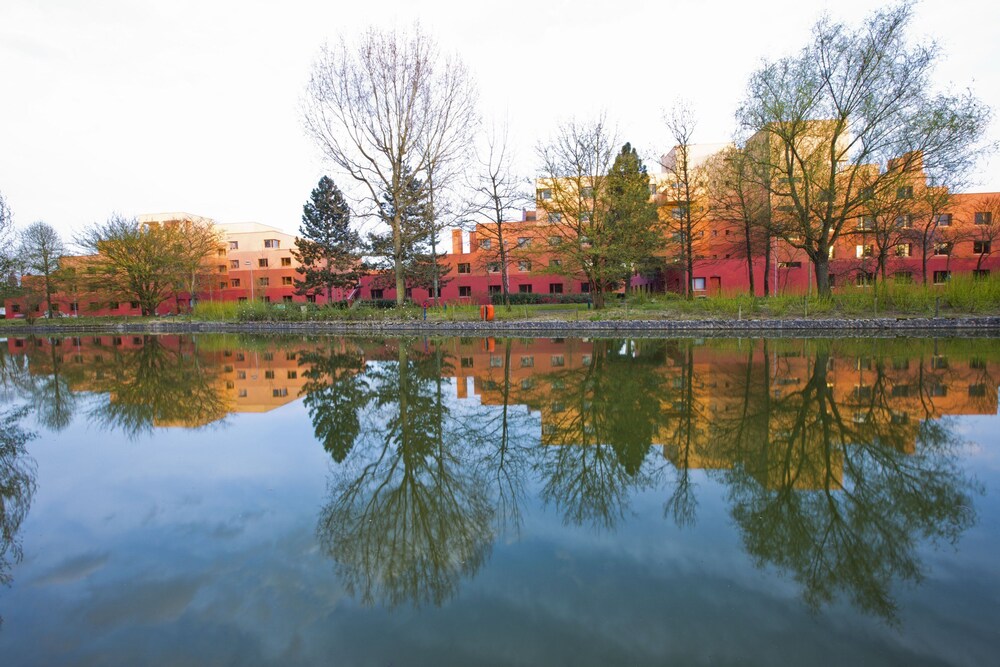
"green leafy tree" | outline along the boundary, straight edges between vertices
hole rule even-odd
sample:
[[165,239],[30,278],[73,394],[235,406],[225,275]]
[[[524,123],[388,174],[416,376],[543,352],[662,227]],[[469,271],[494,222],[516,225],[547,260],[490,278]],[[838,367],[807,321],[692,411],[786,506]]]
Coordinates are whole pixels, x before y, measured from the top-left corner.
[[356,286],[360,277],[359,270],[361,239],[357,232],[351,228],[351,211],[341,191],[329,177],[323,176],[312,192],[309,200],[304,206],[300,230],[301,237],[295,240],[296,249],[292,255],[301,263],[297,271],[303,278],[295,280],[296,294],[307,294],[325,290],[328,303],[332,301],[333,288],[350,288]]
[[[52,300],[53,295],[57,290],[57,275],[61,256],[66,252],[61,238],[53,227],[42,221],[36,221],[24,230],[21,235],[18,255],[24,271],[42,282],[36,287],[44,299],[49,317],[54,315]],[[27,281],[22,278],[22,287],[26,289],[33,288],[23,284]],[[27,282],[31,283],[31,278]]]

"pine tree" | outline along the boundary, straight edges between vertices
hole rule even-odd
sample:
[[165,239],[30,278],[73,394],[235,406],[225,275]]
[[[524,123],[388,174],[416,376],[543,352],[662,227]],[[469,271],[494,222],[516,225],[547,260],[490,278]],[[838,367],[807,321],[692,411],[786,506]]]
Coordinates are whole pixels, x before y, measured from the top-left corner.
[[[385,272],[383,280],[376,280],[376,284],[390,286],[388,271],[397,266],[401,267],[405,288],[418,287],[432,292],[434,281],[434,266],[437,262],[440,287],[447,282],[443,278],[451,268],[440,261],[443,253],[435,255],[431,248],[431,235],[433,231],[429,222],[429,210],[424,182],[406,172],[403,179],[408,182],[406,200],[411,203],[401,211],[399,218],[401,242],[398,257],[395,252],[392,231],[376,232],[369,235],[369,253],[373,259],[374,267]],[[386,194],[381,205],[380,218],[388,224],[397,217],[391,198]]]
[[329,177],[323,175],[304,207],[300,230],[301,237],[295,240],[296,250],[292,252],[300,265],[297,271],[303,277],[295,281],[296,293],[302,295],[322,290],[326,292],[328,303],[332,301],[333,288],[351,288],[359,283],[361,237],[350,226],[351,212],[341,191]]
[[650,197],[649,176],[635,149],[627,142],[616,157],[608,176],[606,193],[608,244],[612,259],[621,264],[623,275],[628,289],[632,270],[648,267],[652,263],[654,253],[662,246],[663,239],[657,227],[658,218],[656,208]]

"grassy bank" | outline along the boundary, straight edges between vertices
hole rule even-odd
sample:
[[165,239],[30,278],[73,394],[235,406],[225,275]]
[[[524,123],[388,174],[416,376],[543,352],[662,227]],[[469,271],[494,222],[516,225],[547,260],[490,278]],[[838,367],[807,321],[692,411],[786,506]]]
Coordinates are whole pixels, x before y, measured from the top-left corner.
[[[1000,279],[974,281],[970,278],[957,277],[945,285],[934,286],[887,284],[876,288],[848,286],[838,288],[830,298],[800,295],[778,295],[764,298],[735,294],[688,300],[673,294],[635,294],[625,298],[612,296],[605,310],[593,310],[585,303],[539,304],[519,304],[509,307],[495,306],[495,318],[501,321],[524,320],[575,321],[630,320],[683,320],[828,318],[853,319],[904,317],[952,317],[1000,315]],[[112,325],[124,322],[172,321],[177,322],[332,322],[423,321],[425,314],[422,308],[413,304],[397,307],[382,302],[372,303],[360,302],[349,308],[311,304],[270,304],[258,302],[201,302],[190,315],[166,318],[79,317],[35,320],[46,327],[69,325]],[[428,322],[468,322],[480,320],[479,305],[445,303],[426,310]],[[27,321],[22,320],[0,320],[0,328],[11,330],[27,327]]]

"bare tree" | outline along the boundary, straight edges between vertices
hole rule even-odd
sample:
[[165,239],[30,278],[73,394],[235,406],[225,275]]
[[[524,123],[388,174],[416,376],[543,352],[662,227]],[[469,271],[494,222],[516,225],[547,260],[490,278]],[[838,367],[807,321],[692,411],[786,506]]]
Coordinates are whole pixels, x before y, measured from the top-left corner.
[[619,248],[614,247],[608,224],[607,208],[604,204],[608,174],[615,156],[618,143],[608,127],[604,116],[586,123],[572,121],[563,124],[549,143],[539,145],[538,152],[542,167],[537,194],[537,203],[545,212],[558,251],[563,261],[560,271],[570,275],[583,273],[588,281],[595,308],[603,308],[606,293],[620,277]]
[[425,195],[414,190],[412,180],[440,172],[449,157],[454,157],[463,131],[452,126],[467,117],[465,101],[446,97],[468,95],[470,88],[464,69],[455,61],[442,62],[434,41],[416,27],[403,32],[369,29],[354,46],[342,40],[336,48],[324,47],[314,65],[303,103],[304,127],[328,158],[362,187],[361,208],[376,216],[387,199],[393,217],[389,221],[393,238],[393,259],[397,304],[402,304],[405,298],[404,255],[401,215]]
[[946,212],[953,202],[953,197],[948,187],[929,186],[915,196],[911,214],[912,226],[905,237],[918,247],[921,263],[922,284],[927,285],[928,261],[940,242],[946,237],[952,223],[952,214]]
[[666,209],[665,219],[671,234],[670,239],[677,249],[679,258],[684,268],[685,278],[684,294],[689,298],[693,298],[692,283],[696,244],[696,235],[703,235],[708,215],[708,208],[704,199],[707,183],[706,172],[693,162],[691,151],[696,122],[692,109],[685,103],[677,103],[665,116],[665,122],[675,146],[662,163],[662,167],[671,177],[666,186],[666,191],[661,193],[661,199]]
[[[21,234],[18,256],[24,271],[43,281],[41,286],[48,316],[53,318],[54,314],[52,299],[57,288],[56,281],[60,258],[65,254],[65,247],[57,231],[50,225],[41,221],[36,221],[27,227]],[[26,281],[22,278],[22,288]]]
[[502,294],[505,307],[510,308],[508,271],[509,255],[506,245],[509,222],[529,199],[525,186],[527,181],[514,172],[512,154],[508,145],[508,128],[505,124],[498,129],[495,125],[483,140],[483,144],[477,152],[477,168],[472,177],[470,187],[473,194],[475,211],[489,218],[489,232],[483,236],[489,240],[489,247],[483,254],[488,264],[499,264],[502,279]]
[[15,243],[14,242],[15,236],[12,212],[1,191],[0,194],[0,298],[5,294],[16,279],[16,258],[14,254]]
[[[811,42],[797,55],[766,63],[750,77],[746,99],[737,114],[742,128],[753,136],[748,140],[763,147],[759,152],[769,194],[795,228],[787,241],[805,252],[813,262],[820,295],[830,295],[829,252],[847,224],[861,214],[868,188],[877,187],[880,178],[896,178],[885,166],[891,158],[903,160],[896,168],[908,173],[923,169],[932,177],[966,172],[972,165],[990,113],[972,94],[932,94],[931,71],[940,54],[934,43],[911,45],[905,35],[913,13],[912,3],[905,2],[876,11],[856,29],[824,17],[815,25]],[[872,179],[861,178],[874,168],[879,173]]]

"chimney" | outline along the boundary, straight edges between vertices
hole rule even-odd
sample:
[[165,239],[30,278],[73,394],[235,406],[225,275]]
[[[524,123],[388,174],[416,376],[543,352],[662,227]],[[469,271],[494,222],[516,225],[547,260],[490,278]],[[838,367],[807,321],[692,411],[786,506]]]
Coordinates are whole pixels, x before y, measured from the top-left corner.
[[469,231],[469,252],[474,253],[478,250],[477,241],[477,231]]
[[462,230],[458,229],[454,229],[452,232],[452,254],[458,255],[463,254],[462,239]]

